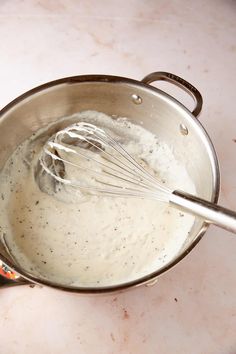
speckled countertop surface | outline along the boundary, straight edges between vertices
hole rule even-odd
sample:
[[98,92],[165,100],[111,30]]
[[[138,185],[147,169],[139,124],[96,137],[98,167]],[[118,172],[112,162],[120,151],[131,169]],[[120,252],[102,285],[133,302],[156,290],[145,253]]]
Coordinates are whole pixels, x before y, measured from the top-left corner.
[[[151,71],[163,70],[172,72],[187,79],[201,91],[204,99],[204,108],[200,118],[213,140],[220,162],[222,180],[221,203],[236,210],[236,11],[236,1],[230,0],[186,1],[152,0],[108,1],[42,0],[38,1],[0,0],[0,108],[18,95],[37,85],[59,77],[90,73],[114,74],[140,79]],[[46,288],[15,287],[0,290],[0,354],[51,354],[58,353],[79,354],[130,354],[236,354],[236,236],[211,227],[201,242],[181,263],[160,278],[155,286],[138,288],[121,294],[96,297],[69,294]]]

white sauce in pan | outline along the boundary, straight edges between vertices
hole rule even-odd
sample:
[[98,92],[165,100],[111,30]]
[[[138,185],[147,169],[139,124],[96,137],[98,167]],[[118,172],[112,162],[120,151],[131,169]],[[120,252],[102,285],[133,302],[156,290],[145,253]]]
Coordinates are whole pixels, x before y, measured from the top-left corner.
[[[118,284],[141,277],[157,270],[173,259],[178,254],[190,231],[194,221],[194,217],[172,208],[165,203],[151,200],[132,198],[114,198],[103,196],[95,196],[62,188],[50,195],[41,191],[35,181],[34,172],[38,156],[47,137],[47,128],[21,144],[8,160],[0,175],[0,232],[14,260],[23,268],[34,276],[67,285],[82,286],[102,286]],[[142,127],[133,124],[122,118],[115,120],[102,113],[86,111],[64,119],[64,123],[74,121],[87,121],[115,131],[119,135],[124,134],[123,144],[125,149],[138,161],[144,161],[150,170],[167,186],[173,189],[180,189],[195,194],[195,187],[184,166],[175,158],[171,148],[157,137]]]

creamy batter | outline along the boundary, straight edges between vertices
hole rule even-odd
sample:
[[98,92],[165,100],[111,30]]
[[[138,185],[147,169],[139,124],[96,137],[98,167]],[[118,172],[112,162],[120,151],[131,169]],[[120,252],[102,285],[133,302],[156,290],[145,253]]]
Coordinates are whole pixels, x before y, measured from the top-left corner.
[[24,269],[34,276],[67,285],[80,286],[102,286],[118,284],[144,276],[164,266],[178,254],[190,231],[194,221],[194,217],[172,208],[166,203],[138,198],[115,198],[91,195],[81,191],[50,185],[50,181],[46,178],[40,182],[45,184],[39,186],[35,179],[35,170],[42,147],[51,134],[72,122],[87,121],[115,132],[119,141],[135,159],[145,164],[162,183],[172,189],[179,189],[195,194],[195,187],[185,168],[175,157],[171,148],[156,136],[142,127],[131,123],[124,118],[114,119],[102,113],[87,111],[66,118],[49,128],[40,131],[19,146],[7,162],[0,175],[0,216],[1,224],[0,229],[1,237],[15,261]]

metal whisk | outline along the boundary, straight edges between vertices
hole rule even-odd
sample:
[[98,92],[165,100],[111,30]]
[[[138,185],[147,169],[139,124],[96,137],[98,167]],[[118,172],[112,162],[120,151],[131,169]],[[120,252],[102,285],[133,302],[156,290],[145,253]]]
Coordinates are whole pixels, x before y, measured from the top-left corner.
[[185,211],[201,217],[207,222],[214,224],[230,231],[236,233],[236,213],[212,203],[181,191],[173,191],[167,188],[152,174],[148,172],[147,167],[140,164],[107,132],[95,125],[83,122],[79,122],[59,131],[44,145],[42,153],[39,159],[40,164],[45,172],[59,182],[88,192],[94,194],[104,194],[114,196],[148,198],[155,199],[160,201],[167,202],[176,207]]

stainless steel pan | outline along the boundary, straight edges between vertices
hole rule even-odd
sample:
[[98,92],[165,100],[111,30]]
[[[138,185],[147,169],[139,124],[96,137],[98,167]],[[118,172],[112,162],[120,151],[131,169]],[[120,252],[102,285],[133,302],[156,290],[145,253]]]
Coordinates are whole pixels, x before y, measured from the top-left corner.
[[[210,138],[197,118],[201,111],[202,105],[202,97],[198,90],[189,83],[174,74],[163,72],[155,72],[138,81],[122,77],[101,75],[94,75],[70,77],[50,82],[33,89],[27,92],[13,101],[0,111],[0,169],[10,155],[20,143],[40,128],[62,117],[84,110],[92,110],[101,111],[109,115],[125,116],[137,124],[141,124],[152,132],[156,133],[168,143],[175,146],[175,154],[185,165],[196,186],[198,196],[216,203],[218,199],[220,182],[219,169],[216,154]],[[43,284],[65,290],[81,293],[98,293],[115,291],[154,281],[158,276],[177,264],[180,260],[188,254],[199,241],[207,229],[208,225],[200,219],[196,219],[190,234],[178,255],[162,268],[157,270],[153,273],[128,283],[118,284],[114,286],[89,288],[81,287],[72,287],[41,280],[26,273],[19,265],[15,264],[6,250],[4,244],[0,242],[0,258],[7,266],[18,274],[17,280],[6,283],[14,285],[29,283]],[[164,92],[150,85],[153,81],[164,80],[180,87],[189,93],[195,101],[195,107],[192,113],[179,102]]]

